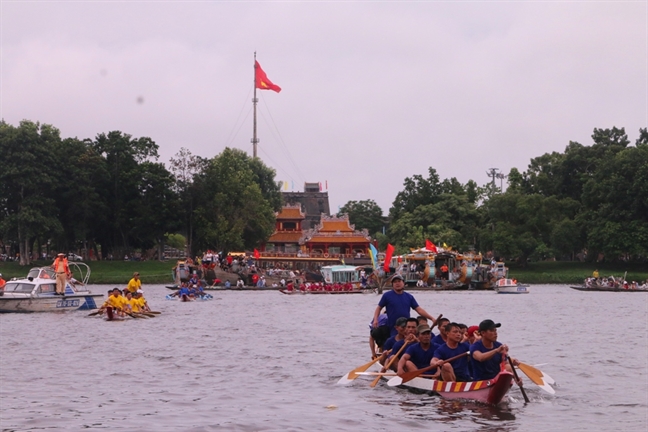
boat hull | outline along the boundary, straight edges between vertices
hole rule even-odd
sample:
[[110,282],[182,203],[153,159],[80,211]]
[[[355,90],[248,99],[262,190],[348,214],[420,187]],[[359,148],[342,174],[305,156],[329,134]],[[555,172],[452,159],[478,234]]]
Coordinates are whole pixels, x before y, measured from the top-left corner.
[[364,290],[342,291],[306,291],[294,290],[292,291],[281,289],[279,291],[284,294],[288,295],[301,294],[311,294],[315,295],[320,294],[326,295],[333,294],[331,295],[342,294],[362,294],[374,292],[371,290]]
[[6,293],[4,296],[0,297],[0,313],[21,312],[48,312],[78,310],[88,310],[97,309],[97,304],[103,296],[102,294],[76,294],[60,296],[49,294],[33,297],[29,295],[17,296],[12,296]]
[[644,289],[629,289],[609,287],[596,287],[574,286],[570,286],[570,288],[581,291],[596,292],[648,292],[648,290]]
[[501,371],[495,378],[488,380],[469,382],[448,382],[440,381],[428,378],[415,378],[400,386],[403,387],[409,387],[437,393],[443,397],[449,399],[457,399],[472,400],[490,405],[499,405],[509,391],[513,384],[513,375],[507,371]]

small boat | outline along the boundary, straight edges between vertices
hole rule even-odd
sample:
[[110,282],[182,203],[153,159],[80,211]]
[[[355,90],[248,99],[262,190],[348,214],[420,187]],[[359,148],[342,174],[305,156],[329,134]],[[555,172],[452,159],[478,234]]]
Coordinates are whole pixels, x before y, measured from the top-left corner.
[[70,262],[69,266],[75,269],[81,276],[82,281],[72,280],[74,286],[69,280],[66,284],[65,291],[63,296],[56,294],[56,275],[51,267],[39,267],[31,269],[26,278],[16,278],[7,282],[4,291],[0,297],[0,312],[43,312],[77,310],[88,310],[97,309],[97,302],[102,299],[103,294],[94,294],[85,287],[89,278],[90,272],[89,267],[83,263]]
[[503,369],[496,377],[489,380],[476,381],[470,382],[450,382],[440,381],[428,378],[417,377],[401,385],[401,387],[408,387],[426,391],[431,391],[436,393],[447,399],[463,399],[476,401],[491,405],[498,405],[509,391],[513,384],[513,374]]
[[179,296],[168,295],[164,298],[167,300],[171,300],[185,302],[199,301],[203,301],[212,300],[213,298],[214,297],[209,294],[205,294],[204,296],[197,296],[193,297],[189,295],[185,294],[183,294]]
[[495,282],[494,290],[499,294],[528,294],[530,291],[529,286],[520,284],[514,279],[501,278]]

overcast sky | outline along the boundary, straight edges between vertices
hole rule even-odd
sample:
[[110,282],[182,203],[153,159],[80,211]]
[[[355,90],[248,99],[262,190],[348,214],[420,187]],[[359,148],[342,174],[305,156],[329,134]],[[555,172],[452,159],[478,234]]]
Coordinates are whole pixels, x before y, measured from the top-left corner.
[[513,166],[525,171],[531,158],[553,151],[563,151],[570,140],[590,145],[593,128],[625,127],[633,143],[648,122],[648,2],[625,2],[485,2],[246,2],[178,1],[0,1],[1,53],[0,116],[14,126],[23,118],[57,126],[63,137],[93,138],[99,133],[119,130],[137,137],[149,136],[159,145],[160,161],[165,163],[183,147],[202,157],[213,157],[229,145],[252,153],[253,54],[281,92],[259,91],[259,156],[290,186],[288,190],[303,190],[303,181],[328,183],[331,211],[351,200],[374,199],[387,213],[405,178],[435,168],[441,177],[487,183],[486,169],[496,167],[507,173]]

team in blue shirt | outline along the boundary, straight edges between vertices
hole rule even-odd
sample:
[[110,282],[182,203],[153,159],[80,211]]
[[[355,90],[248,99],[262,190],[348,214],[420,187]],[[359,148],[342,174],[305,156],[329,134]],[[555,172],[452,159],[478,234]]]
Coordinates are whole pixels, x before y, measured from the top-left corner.
[[[472,345],[464,341],[464,334],[459,324],[450,322],[446,319],[440,319],[438,323],[420,306],[411,294],[404,292],[404,281],[400,275],[395,275],[392,280],[393,290],[384,293],[379,302],[374,314],[373,326],[378,328],[378,318],[382,309],[386,309],[388,326],[392,336],[383,344],[383,352],[394,356],[406,342],[410,332],[406,332],[405,325],[416,325],[408,323],[417,319],[410,318],[410,310],[414,308],[425,320],[429,319],[440,326],[440,335],[434,336],[426,323],[418,326],[418,342],[410,344],[399,359],[397,370],[399,375],[407,371],[412,371],[432,366],[437,367],[423,374],[441,378],[445,381],[474,381],[491,379],[498,375],[503,366],[504,355],[508,352],[508,347],[497,341],[497,329],[502,325],[486,319],[479,324],[481,339],[475,340]],[[470,328],[469,334],[471,338],[477,327]],[[386,364],[389,357],[385,356],[381,363]],[[447,364],[445,360],[460,356]],[[518,360],[512,359],[514,364],[518,364]],[[504,366],[510,370],[509,365]]]

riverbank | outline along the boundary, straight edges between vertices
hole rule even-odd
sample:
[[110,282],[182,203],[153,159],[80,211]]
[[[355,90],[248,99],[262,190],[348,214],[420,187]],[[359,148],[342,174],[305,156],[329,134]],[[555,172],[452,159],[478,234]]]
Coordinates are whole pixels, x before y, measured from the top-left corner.
[[610,263],[593,263],[548,261],[530,263],[523,268],[512,263],[507,263],[510,277],[514,278],[522,283],[537,284],[582,284],[585,278],[592,276],[593,271],[597,269],[601,277],[613,276],[617,278],[622,277],[627,272],[626,281],[645,281],[648,277],[648,267],[646,264]]
[[[585,278],[591,276],[594,270],[598,269],[601,276],[609,276],[622,277],[627,272],[626,281],[645,281],[648,277],[648,267],[644,264],[627,264],[623,263],[607,264],[598,264],[575,262],[538,262],[529,264],[524,269],[512,263],[508,264],[510,271],[510,277],[515,278],[522,283],[539,284],[581,284]],[[94,261],[89,264],[91,269],[90,284],[107,284],[126,285],[135,271],[139,272],[143,284],[166,284],[172,282],[171,270],[176,261],[141,261]],[[30,267],[51,265],[51,261],[39,261],[29,266],[24,267],[12,262],[0,262],[0,271],[6,281],[14,277],[24,277]]]

